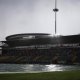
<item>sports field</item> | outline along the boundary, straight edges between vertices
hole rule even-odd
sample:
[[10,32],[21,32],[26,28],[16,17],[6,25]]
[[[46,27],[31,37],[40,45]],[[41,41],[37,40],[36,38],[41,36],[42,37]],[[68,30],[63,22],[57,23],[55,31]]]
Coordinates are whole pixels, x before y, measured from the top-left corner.
[[61,71],[63,72],[59,71],[61,72],[50,72],[36,73],[13,73],[9,74],[11,73],[5,74],[7,73],[3,74],[0,74],[0,80],[80,80],[80,71]]

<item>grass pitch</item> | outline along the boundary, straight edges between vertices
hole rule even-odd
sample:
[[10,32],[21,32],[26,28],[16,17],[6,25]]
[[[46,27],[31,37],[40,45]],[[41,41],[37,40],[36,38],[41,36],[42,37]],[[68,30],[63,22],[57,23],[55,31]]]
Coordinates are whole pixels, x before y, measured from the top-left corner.
[[50,72],[36,73],[13,73],[9,74],[11,73],[5,74],[0,74],[0,80],[80,80],[80,71],[61,71],[63,72],[60,71],[58,72]]

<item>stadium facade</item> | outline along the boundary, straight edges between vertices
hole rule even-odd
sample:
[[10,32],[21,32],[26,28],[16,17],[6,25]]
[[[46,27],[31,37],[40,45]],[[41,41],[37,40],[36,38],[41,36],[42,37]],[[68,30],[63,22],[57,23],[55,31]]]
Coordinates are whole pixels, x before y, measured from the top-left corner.
[[50,34],[44,33],[28,33],[26,34],[19,34],[11,35],[6,37],[6,41],[2,41],[3,45],[2,46],[2,55],[0,57],[3,57],[0,60],[0,62],[5,63],[28,63],[43,64],[62,64],[60,63],[65,64],[79,64],[80,62],[80,35],[76,35],[62,36],[51,36]]

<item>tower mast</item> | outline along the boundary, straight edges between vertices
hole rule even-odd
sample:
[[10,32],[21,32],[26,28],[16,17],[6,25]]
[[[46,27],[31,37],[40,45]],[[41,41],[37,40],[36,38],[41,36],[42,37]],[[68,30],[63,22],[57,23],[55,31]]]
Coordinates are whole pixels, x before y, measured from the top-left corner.
[[57,0],[55,0],[55,8],[53,10],[55,13],[55,35],[57,32],[57,11],[58,13],[59,9],[57,9]]

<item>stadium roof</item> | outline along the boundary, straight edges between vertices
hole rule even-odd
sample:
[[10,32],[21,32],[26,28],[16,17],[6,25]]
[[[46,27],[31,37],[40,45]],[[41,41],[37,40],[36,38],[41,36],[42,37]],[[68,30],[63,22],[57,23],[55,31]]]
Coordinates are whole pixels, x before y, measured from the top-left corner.
[[8,36],[6,38],[7,41],[17,40],[24,39],[29,39],[27,38],[31,39],[29,38],[40,37],[46,37],[50,35],[51,34],[45,33],[28,33],[24,34],[16,34]]

